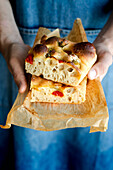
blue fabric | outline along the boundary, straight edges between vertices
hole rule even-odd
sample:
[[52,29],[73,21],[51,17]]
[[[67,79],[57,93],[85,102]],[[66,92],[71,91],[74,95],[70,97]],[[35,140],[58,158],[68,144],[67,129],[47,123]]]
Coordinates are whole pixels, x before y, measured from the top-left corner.
[[[25,170],[92,170],[113,170],[113,102],[112,98],[113,94],[113,65],[112,65],[102,83],[105,93],[109,109],[110,117],[109,124],[109,128],[106,133],[95,133],[89,134],[89,128],[75,128],[56,131],[50,132],[42,132],[15,126],[12,126],[11,129],[6,130],[0,129],[0,170],[6,169]],[[85,28],[89,28],[91,29],[86,31],[88,39],[91,43],[95,39],[99,32],[97,28],[101,28],[104,24],[108,16],[105,16],[102,9],[108,1],[107,0],[99,1],[95,0],[89,1],[78,0],[68,1],[60,1],[58,0],[54,1],[50,0],[46,1],[30,0],[12,0],[13,8],[15,15],[16,22],[18,23],[20,32],[23,39],[26,44],[32,45],[36,35],[38,26],[43,25],[53,29],[57,27],[63,28],[61,31],[61,36],[66,36],[69,32],[69,30],[72,26],[73,22],[76,17],[81,17]],[[17,93],[17,88],[11,75],[8,70],[4,57],[0,55],[0,119],[0,123],[4,124],[6,119],[7,114],[13,103]],[[90,13],[87,11],[95,11],[96,9],[96,13]],[[91,30],[92,27],[96,30]]]
[[[109,15],[110,9],[112,6],[112,2],[110,7],[110,0],[100,0],[102,1],[94,0],[46,0],[20,0],[11,0],[14,11],[16,21],[18,25],[18,26],[26,28],[38,28],[39,26],[43,26],[51,28],[55,28],[57,27],[62,28],[71,29],[74,21],[77,17],[81,18],[85,29],[98,29],[102,28],[107,20]],[[21,15],[21,20],[20,18]]]

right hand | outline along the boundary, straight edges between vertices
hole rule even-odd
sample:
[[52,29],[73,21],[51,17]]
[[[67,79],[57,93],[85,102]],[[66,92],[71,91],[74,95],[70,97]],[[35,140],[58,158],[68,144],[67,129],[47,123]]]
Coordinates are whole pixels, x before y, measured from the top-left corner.
[[24,93],[27,88],[27,83],[25,75],[25,69],[24,67],[25,59],[27,55],[30,48],[30,46],[26,45],[23,43],[13,43],[9,45],[6,53],[4,57],[5,57],[9,70],[13,76],[16,84],[17,84],[18,88],[20,93]]
[[102,43],[101,37],[98,41],[96,40],[95,39],[94,43],[96,50],[97,56],[97,60],[93,67],[91,69],[88,74],[88,78],[92,80],[98,77],[99,77],[101,81],[102,81],[102,80],[106,74],[108,70],[108,69],[112,63],[112,54],[110,49],[109,51],[108,45],[103,42]]

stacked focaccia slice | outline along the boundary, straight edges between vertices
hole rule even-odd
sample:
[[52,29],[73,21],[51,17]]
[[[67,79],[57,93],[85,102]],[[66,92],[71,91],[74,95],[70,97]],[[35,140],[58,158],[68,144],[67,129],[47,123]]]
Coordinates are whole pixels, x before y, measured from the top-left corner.
[[97,57],[96,54],[95,48],[91,43],[87,42],[77,43],[66,40],[66,39],[55,36],[50,37],[48,38],[45,34],[41,39],[39,43],[35,45],[34,46],[29,52],[29,53],[25,61],[25,68],[27,72],[33,75],[31,81],[31,102],[40,102],[63,103],[73,103],[78,104],[85,101],[86,87],[87,80],[86,76],[88,72],[92,66],[95,62]]
[[60,103],[80,103],[84,101],[85,101],[86,85],[86,78],[84,78],[84,80],[78,86],[74,87],[69,86],[59,83],[54,82],[49,80],[44,79],[40,77],[34,76],[32,76],[31,83],[31,102],[36,102],[34,101],[43,102]]

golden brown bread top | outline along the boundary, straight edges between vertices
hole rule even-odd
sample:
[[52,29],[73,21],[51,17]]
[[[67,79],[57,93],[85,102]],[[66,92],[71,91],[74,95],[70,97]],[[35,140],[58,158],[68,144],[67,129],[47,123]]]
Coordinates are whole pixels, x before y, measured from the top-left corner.
[[41,39],[40,44],[36,44],[36,46],[29,51],[29,54],[33,54],[33,58],[40,57],[44,57],[45,59],[45,61],[48,57],[57,59],[60,62],[68,63],[68,65],[70,65],[78,71],[76,72],[80,72],[81,64],[82,63],[86,65],[87,65],[95,58],[96,52],[94,45],[88,42],[84,42],[78,43],[72,42],[63,38],[58,37],[54,36],[49,38],[48,37],[44,35]]
[[48,52],[48,49],[46,45],[42,44],[37,44],[33,49],[34,52],[40,54],[42,54]]
[[74,45],[72,50],[74,54],[76,54],[81,60],[83,58],[88,61],[95,57],[96,50],[93,44],[92,44],[88,42],[84,42],[75,44]]
[[[47,39],[44,39],[46,40],[42,42],[43,44],[48,45],[57,45],[59,40],[59,38],[55,36],[51,37]],[[42,38],[43,40],[43,37]]]

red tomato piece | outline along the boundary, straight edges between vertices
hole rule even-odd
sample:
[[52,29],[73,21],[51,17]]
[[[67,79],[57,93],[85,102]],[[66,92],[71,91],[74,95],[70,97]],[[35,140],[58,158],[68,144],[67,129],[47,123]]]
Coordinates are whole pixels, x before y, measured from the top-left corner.
[[25,61],[31,64],[33,64],[33,54],[28,54],[27,59],[26,57]]
[[55,91],[51,94],[53,95],[63,97],[64,96],[62,92],[58,91]]
[[63,63],[64,61],[63,60],[59,60],[59,63]]

